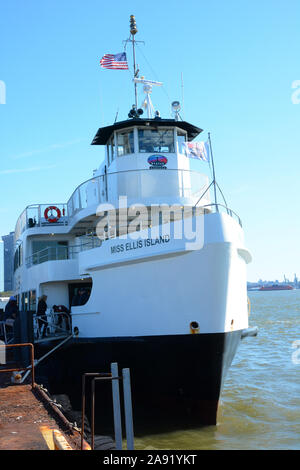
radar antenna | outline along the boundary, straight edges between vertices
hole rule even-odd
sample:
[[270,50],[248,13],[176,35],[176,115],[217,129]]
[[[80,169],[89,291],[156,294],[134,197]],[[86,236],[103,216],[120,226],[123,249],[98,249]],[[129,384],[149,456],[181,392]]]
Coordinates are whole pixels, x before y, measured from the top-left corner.
[[[135,84],[139,83],[144,85],[143,89],[146,95],[146,96],[142,105],[147,111],[147,115],[148,119],[153,117],[154,110],[150,95],[152,91],[152,87],[155,86],[162,86],[163,84],[162,82],[147,80],[143,77],[139,78],[134,78],[133,80]],[[158,117],[160,113],[156,112],[155,113],[156,117]]]

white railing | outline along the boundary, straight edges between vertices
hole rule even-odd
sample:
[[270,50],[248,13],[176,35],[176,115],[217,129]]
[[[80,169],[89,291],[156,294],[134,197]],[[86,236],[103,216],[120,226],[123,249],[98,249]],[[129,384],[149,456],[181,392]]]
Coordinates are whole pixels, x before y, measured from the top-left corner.
[[155,169],[151,171],[148,169],[143,170],[132,170],[107,174],[92,178],[82,184],[74,191],[67,204],[69,220],[80,211],[92,205],[98,205],[105,202],[114,201],[120,196],[126,196],[129,200],[134,199],[136,203],[144,203],[145,200],[155,199],[189,198],[198,199],[201,195],[209,186],[209,181],[207,176],[199,172],[187,170],[169,169]]
[[40,341],[47,340],[56,339],[70,335],[72,331],[71,319],[71,315],[66,312],[55,312],[52,308],[50,313],[45,313],[45,315],[33,315],[33,325],[34,339],[35,343],[42,342]]
[[[97,207],[99,204],[117,200],[119,196],[125,196],[136,203],[143,203],[152,199],[158,200],[162,202],[181,199],[190,199],[192,204],[207,206],[211,203],[210,191],[212,187],[207,176],[196,171],[172,169],[145,169],[143,170],[132,170],[107,174],[91,178],[77,187],[66,204],[32,205],[27,207],[20,216],[17,222],[15,233],[15,240],[18,240],[22,232],[28,228],[56,225],[68,225],[79,212],[89,207]],[[52,223],[46,217],[46,209],[52,206],[58,207],[61,217]],[[226,210],[229,210],[224,199]],[[219,210],[216,205],[214,210]]]
[[[15,231],[15,240],[18,240],[25,229],[37,227],[56,225],[67,225],[68,223],[67,205],[64,203],[50,204],[34,204],[26,207],[26,208],[19,217],[16,224]],[[59,211],[55,212],[59,214],[56,220],[49,222],[49,219],[47,219],[50,207],[54,207]]]
[[49,261],[68,260],[76,258],[79,252],[87,250],[101,246],[102,242],[99,238],[95,237],[91,237],[88,241],[86,236],[85,239],[82,243],[78,243],[72,246],[51,246],[37,252],[26,258],[26,264],[27,268],[36,265]]

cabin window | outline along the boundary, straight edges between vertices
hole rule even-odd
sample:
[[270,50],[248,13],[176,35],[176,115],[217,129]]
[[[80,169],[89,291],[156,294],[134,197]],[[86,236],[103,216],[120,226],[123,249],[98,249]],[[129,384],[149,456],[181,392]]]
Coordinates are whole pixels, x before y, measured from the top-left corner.
[[173,129],[139,129],[138,133],[139,149],[139,153],[154,153],[152,152],[161,153],[174,153],[174,133]]
[[23,249],[22,242],[21,244],[17,246],[14,255],[14,271],[23,264]]
[[21,306],[22,310],[27,312],[29,309],[29,292],[23,292],[21,297],[22,301]]
[[43,241],[32,241],[32,264],[39,264],[47,261],[54,260],[63,260],[68,259],[68,241],[54,241],[47,240]]
[[118,132],[117,135],[117,146],[118,156],[121,156],[134,153],[134,136],[133,131],[128,131],[130,132]]
[[186,141],[186,134],[184,131],[178,130],[177,131],[177,140],[178,152],[182,154],[184,154],[186,153],[184,144]]

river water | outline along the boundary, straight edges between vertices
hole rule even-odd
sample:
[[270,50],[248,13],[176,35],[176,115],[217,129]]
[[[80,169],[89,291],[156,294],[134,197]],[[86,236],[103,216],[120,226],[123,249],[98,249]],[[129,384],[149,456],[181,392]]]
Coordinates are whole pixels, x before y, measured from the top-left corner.
[[287,291],[250,292],[251,311],[249,321],[250,326],[258,326],[259,330],[258,336],[245,338],[241,343],[227,376],[221,398],[217,425],[190,430],[184,430],[163,434],[148,435],[135,439],[135,449],[161,449],[228,450],[233,449],[256,450],[300,450],[300,348],[296,346],[300,344],[300,290]]

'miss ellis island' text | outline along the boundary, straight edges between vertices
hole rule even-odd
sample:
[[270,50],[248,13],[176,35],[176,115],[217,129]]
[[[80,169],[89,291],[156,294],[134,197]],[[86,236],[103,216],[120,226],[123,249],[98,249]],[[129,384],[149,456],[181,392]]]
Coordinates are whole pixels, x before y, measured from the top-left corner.
[[111,252],[112,254],[138,249],[145,247],[149,247],[167,243],[170,241],[170,237],[167,235],[152,239],[146,239],[128,242],[126,243],[116,245],[111,247]]

